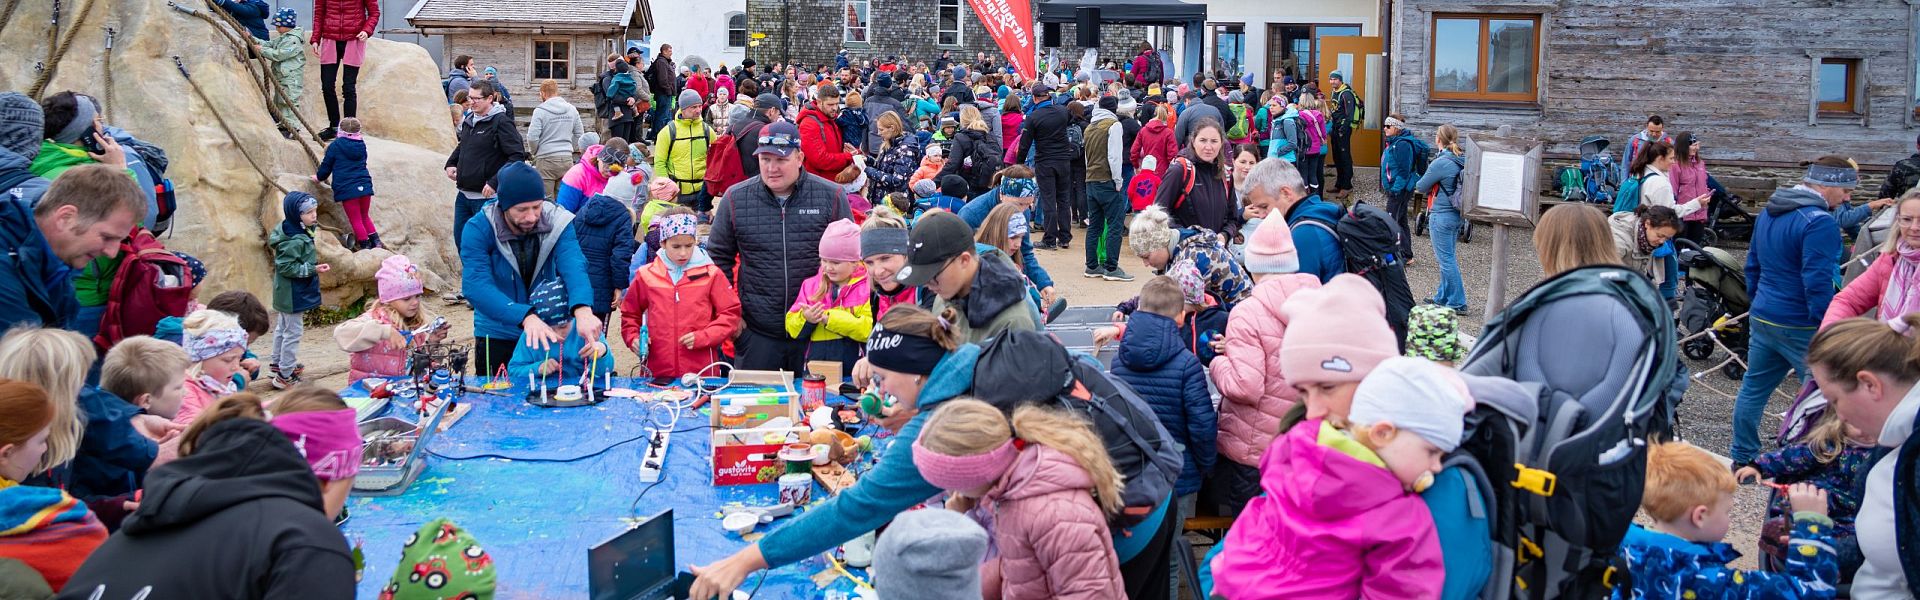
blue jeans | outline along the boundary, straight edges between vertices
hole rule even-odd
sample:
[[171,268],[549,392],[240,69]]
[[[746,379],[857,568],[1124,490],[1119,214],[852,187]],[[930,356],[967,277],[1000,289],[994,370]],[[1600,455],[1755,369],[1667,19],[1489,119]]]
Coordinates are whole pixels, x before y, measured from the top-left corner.
[[1677,295],[1677,282],[1680,276],[1677,259],[1677,251],[1662,258],[1664,273],[1664,279],[1659,285],[1659,291],[1663,299],[1671,300]]
[[454,209],[454,240],[457,248],[464,232],[465,225],[476,215],[480,212],[487,200],[483,198],[473,199],[468,198],[463,194],[457,191]]
[[1462,311],[1467,305],[1467,296],[1457,262],[1456,247],[1463,221],[1459,213],[1450,207],[1435,206],[1429,213],[1429,235],[1434,253],[1441,272],[1440,284],[1430,300],[1435,304]]
[[676,112],[674,105],[677,100],[675,96],[663,94],[654,94],[649,121],[652,131],[662,131],[673,118]]
[[1804,356],[1817,329],[1777,326],[1756,319],[1751,319],[1747,371],[1737,395],[1733,419],[1733,438],[1730,454],[1735,465],[1752,461],[1758,453],[1760,444],[1759,429],[1762,415],[1769,400],[1790,369],[1798,373],[1803,383],[1811,377]]
[[1088,271],[1110,271],[1117,268],[1123,225],[1127,213],[1128,203],[1113,181],[1087,181],[1085,187],[1088,204],[1089,225],[1085,245],[1086,267]]

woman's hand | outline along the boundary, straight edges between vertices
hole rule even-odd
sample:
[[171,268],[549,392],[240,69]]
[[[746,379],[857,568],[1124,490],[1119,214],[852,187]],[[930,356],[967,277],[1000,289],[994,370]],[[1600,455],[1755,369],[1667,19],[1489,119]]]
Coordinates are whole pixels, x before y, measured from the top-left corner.
[[690,332],[678,338],[678,343],[688,349],[693,349],[696,342],[696,333]]
[[691,566],[690,570],[696,579],[690,590],[689,599],[694,600],[725,600],[752,573],[769,567],[756,543],[718,562],[705,566]]

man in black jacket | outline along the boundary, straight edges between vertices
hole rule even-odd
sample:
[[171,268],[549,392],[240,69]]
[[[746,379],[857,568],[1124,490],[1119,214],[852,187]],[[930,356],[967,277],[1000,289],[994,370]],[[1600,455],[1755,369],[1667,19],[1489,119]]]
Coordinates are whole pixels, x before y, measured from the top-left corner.
[[947,97],[954,97],[962,104],[970,104],[975,102],[975,97],[968,84],[969,76],[966,67],[956,64],[952,69],[952,81],[936,101],[944,107]]
[[[906,91],[895,85],[892,75],[886,72],[878,72],[873,77],[873,83],[862,93],[864,100],[864,109],[869,123],[866,147],[872,155],[879,155],[878,150],[885,141],[881,137],[877,126],[878,118],[886,112],[894,112],[904,124],[910,122],[909,113],[905,107]],[[997,120],[992,123],[997,126]]]
[[509,163],[529,160],[522,137],[511,116],[499,102],[495,82],[479,79],[470,84],[466,109],[472,112],[462,120],[458,136],[458,144],[445,163],[445,174],[457,184],[454,212],[454,237],[458,240],[461,227],[477,214],[487,198],[493,195],[490,183],[501,167]]
[[803,371],[807,344],[786,333],[786,311],[800,293],[801,283],[819,271],[818,245],[829,223],[852,216],[844,189],[832,181],[803,172],[799,129],[790,122],[780,121],[764,126],[756,152],[761,174],[731,187],[718,205],[706,247],[715,265],[735,280],[742,305],[745,327],[737,339],[735,366],[740,369]]
[[[1911,156],[1896,163],[1882,187],[1879,197],[1884,198],[1899,199],[1908,191],[1920,185],[1920,150]],[[1920,149],[1920,139],[1916,139],[1916,149]]]
[[1059,104],[1045,85],[1041,84],[1033,90],[1036,102],[1022,122],[1018,158],[1024,163],[1030,155],[1033,159],[1039,191],[1039,201],[1044,214],[1043,241],[1036,247],[1045,250],[1068,247],[1072,237],[1072,213],[1073,187],[1079,184],[1071,178],[1075,150],[1066,131],[1073,126],[1073,120],[1067,109]]
[[675,65],[672,59],[673,50],[671,45],[662,44],[658,55],[648,68],[646,78],[650,91],[653,95],[653,111],[648,117],[653,131],[660,131],[672,119],[677,110],[674,105],[680,87]]
[[771,93],[762,93],[755,96],[751,118],[741,122],[739,127],[729,132],[735,139],[734,143],[741,160],[744,176],[751,178],[760,174],[760,162],[756,152],[759,146],[758,139],[766,126],[781,118],[779,97]]

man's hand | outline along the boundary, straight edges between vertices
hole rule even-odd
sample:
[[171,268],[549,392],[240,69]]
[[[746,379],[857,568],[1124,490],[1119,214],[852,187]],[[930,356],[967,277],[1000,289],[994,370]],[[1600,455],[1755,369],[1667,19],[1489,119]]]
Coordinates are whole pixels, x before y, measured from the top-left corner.
[[95,130],[90,134],[103,150],[101,153],[87,153],[91,158],[97,162],[119,169],[127,169],[124,149],[117,141]]
[[1828,493],[1824,490],[1811,484],[1803,483],[1794,483],[1787,490],[1790,506],[1794,512],[1811,512],[1826,515],[1828,511]]
[[1888,198],[1880,198],[1869,203],[1870,208],[1876,211],[1886,208],[1894,203],[1894,199]]
[[482,196],[487,197],[491,197],[495,196],[495,191],[491,184],[484,184],[482,191]]
[[448,179],[457,181],[457,174],[458,170],[457,167],[449,166],[445,168],[445,173]]
[[549,351],[553,345],[563,341],[550,326],[536,316],[530,314],[522,320],[522,327],[525,333],[527,347],[537,349],[543,352]]
[[688,349],[692,349],[696,342],[696,334],[691,332],[685,334],[678,339],[678,343]]
[[598,340],[602,333],[602,322],[588,307],[582,306],[574,310],[576,326],[585,340]]

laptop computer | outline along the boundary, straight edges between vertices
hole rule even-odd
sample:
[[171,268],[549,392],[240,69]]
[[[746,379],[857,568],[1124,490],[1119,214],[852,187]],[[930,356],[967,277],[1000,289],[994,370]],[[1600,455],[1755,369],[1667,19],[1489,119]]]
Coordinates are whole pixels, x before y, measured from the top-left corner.
[[678,600],[686,597],[693,579],[690,574],[676,573],[672,509],[668,509],[589,549],[589,587],[591,600]]

